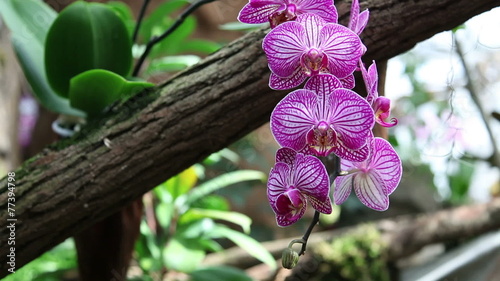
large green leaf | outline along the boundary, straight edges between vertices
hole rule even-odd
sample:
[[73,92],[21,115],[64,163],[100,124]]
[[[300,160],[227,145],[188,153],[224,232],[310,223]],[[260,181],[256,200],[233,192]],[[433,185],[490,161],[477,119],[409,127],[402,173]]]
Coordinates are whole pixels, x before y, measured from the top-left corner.
[[0,14],[11,31],[13,46],[27,80],[32,87],[33,93],[42,106],[54,112],[83,117],[84,113],[78,110],[71,108],[68,100],[57,95],[49,86],[45,72],[44,61],[44,48],[46,36],[49,28],[57,14],[46,4],[42,1],[36,0],[2,0],[0,3]]
[[230,240],[253,256],[257,259],[268,265],[273,269],[277,268],[276,267],[276,262],[272,255],[256,240],[249,236],[240,232],[231,229],[225,226],[218,224],[213,229],[210,233],[212,236],[212,238],[226,238]]
[[103,4],[77,1],[66,8],[61,12],[52,25],[47,35],[45,49],[45,64],[48,80],[55,92],[64,97],[68,97],[70,80],[75,76],[85,71],[93,69],[104,69],[126,77],[130,70],[132,61],[131,46],[131,40],[126,26],[119,16],[110,8]]
[[199,243],[198,239],[186,239],[179,237],[173,237],[169,242],[163,252],[163,257],[164,263],[168,270],[172,270],[184,272],[189,272],[193,271],[197,268],[204,258],[206,254]]
[[187,195],[186,202],[189,206],[193,202],[219,189],[224,188],[233,184],[245,181],[255,180],[259,180],[263,182],[266,180],[266,175],[260,171],[248,170],[240,170],[238,171],[230,172],[217,177],[206,182],[198,186],[194,189]]
[[121,98],[129,97],[138,92],[146,88],[154,86],[154,84],[143,82],[128,81],[119,75],[109,71],[100,69],[93,69],[77,75],[70,80],[69,98],[72,106],[82,110],[87,113],[87,117],[93,118],[99,115],[105,107]]
[[191,219],[196,218],[207,218],[223,220],[233,223],[242,227],[243,231],[246,233],[250,233],[250,226],[252,221],[251,218],[243,214],[237,212],[223,211],[206,209],[192,208],[182,216],[191,216]]

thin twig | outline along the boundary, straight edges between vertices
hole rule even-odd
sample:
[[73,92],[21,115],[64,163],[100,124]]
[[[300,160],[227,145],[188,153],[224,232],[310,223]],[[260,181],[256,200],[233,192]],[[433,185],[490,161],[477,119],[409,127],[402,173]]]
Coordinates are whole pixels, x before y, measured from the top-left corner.
[[144,52],[139,59],[134,69],[132,76],[137,76],[139,72],[141,67],[150,51],[151,51],[152,47],[168,36],[180,26],[190,14],[194,12],[196,9],[205,4],[216,1],[217,0],[198,0],[187,8],[178,18],[173,25],[168,28],[164,33],[159,36],[152,37],[148,43],[147,42],[146,48]]
[[492,165],[500,168],[500,153],[493,133],[488,121],[489,117],[482,105],[480,99],[479,101],[478,92],[472,80],[471,72],[465,60],[465,56],[459,40],[453,35],[454,44],[456,48],[456,52],[459,58],[465,73],[467,81],[465,87],[468,91],[474,103],[480,112],[481,118],[485,126],[488,133],[489,138],[493,148],[493,152],[490,163]]
[[150,1],[151,0],[144,0],[140,11],[138,17],[136,25],[133,33],[132,42],[136,42],[139,29],[141,24],[147,7]]

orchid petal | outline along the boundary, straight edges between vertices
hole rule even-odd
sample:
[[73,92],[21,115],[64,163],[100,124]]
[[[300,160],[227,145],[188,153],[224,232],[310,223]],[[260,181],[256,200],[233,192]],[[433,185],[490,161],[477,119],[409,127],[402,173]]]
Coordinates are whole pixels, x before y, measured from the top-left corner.
[[329,192],[329,178],[325,167],[319,159],[313,156],[297,154],[296,167],[293,172],[293,182],[294,186],[309,198],[312,197],[319,201],[323,202],[328,198]]
[[309,202],[314,209],[321,213],[327,214],[331,214],[332,212],[332,204],[330,198],[328,197],[323,201],[321,201],[313,197],[308,197]]
[[304,82],[307,78],[307,77],[301,69],[299,66],[294,73],[290,76],[285,78],[280,77],[277,75],[273,73],[271,73],[269,81],[269,86],[271,89],[278,90],[285,90],[294,88],[298,86]]
[[281,77],[288,77],[295,73],[298,67],[300,69],[300,60],[301,56],[305,50],[307,44],[302,40],[306,37],[305,33],[306,31],[303,25],[296,22],[286,22],[281,24],[269,32],[265,37],[263,41],[263,48],[267,56],[269,67],[273,73]]
[[338,14],[336,8],[333,4],[333,0],[294,0],[298,8],[298,13],[302,14],[309,13],[318,15],[326,21],[336,23],[338,20]]
[[360,148],[355,150],[353,149],[348,148],[342,141],[343,140],[338,140],[337,145],[332,150],[334,154],[341,158],[341,159],[350,161],[359,162],[365,161],[368,157],[370,153],[370,150],[369,145],[365,145]]
[[283,148],[278,149],[276,153],[276,162],[282,162],[287,164],[291,167],[295,165],[294,164],[296,159],[297,152],[294,150],[290,148],[286,147],[281,147]]
[[352,74],[340,79],[341,84],[342,82],[342,87],[348,89],[353,89],[355,85],[355,78],[353,74]]
[[359,14],[357,26],[355,32],[358,34],[362,33],[362,32],[365,28],[368,22],[369,16],[369,12],[367,9]]
[[351,192],[353,184],[353,180],[354,174],[348,174],[350,175],[343,176],[339,176],[335,179],[334,184],[334,189],[333,194],[334,202],[337,206],[345,202],[349,196]]
[[358,35],[349,29],[339,24],[328,24],[322,28],[320,32],[319,39],[321,43],[320,48],[328,57],[329,64],[328,66],[329,72],[338,77],[345,77],[351,74],[355,71],[359,59],[363,53],[363,45]]
[[373,154],[371,157],[371,162],[370,167],[376,169],[381,178],[385,183],[385,189],[384,191],[386,195],[390,194],[395,190],[399,183],[401,179],[402,173],[402,165],[401,160],[394,149],[389,142],[384,139],[376,137],[373,141],[374,141]]
[[307,39],[304,42],[307,48],[315,47],[319,45],[319,40],[318,34],[320,34],[320,29],[328,23],[320,17],[313,14],[304,14],[297,17],[296,21],[304,26],[305,30],[305,35],[303,38]]
[[275,203],[279,195],[285,192],[288,188],[289,184],[290,166],[284,163],[276,163],[276,165],[271,169],[267,185],[267,193],[270,204],[275,209]]
[[304,147],[306,143],[306,134],[315,125],[315,114],[313,110],[317,105],[317,98],[314,92],[307,90],[300,89],[292,92],[277,104],[271,115],[271,130],[276,140],[281,146],[291,148],[298,151]]
[[366,139],[370,133],[370,131],[374,124],[374,116],[373,111],[369,104],[361,97],[351,90],[345,89],[336,89],[329,99],[331,114],[329,121],[333,126],[340,138],[347,148],[355,150],[361,148],[366,143]]
[[239,12],[238,19],[241,22],[251,24],[256,24],[268,22],[269,18],[273,13],[281,11],[287,8],[282,0],[269,1],[252,1],[244,6],[242,10]]
[[359,13],[360,12],[359,1],[357,0],[353,0],[351,6],[350,15],[350,19],[348,24],[348,28],[352,30],[356,33],[359,34],[356,31],[358,23]]
[[309,79],[304,86],[304,89],[310,90],[314,92],[319,96],[327,96],[332,94],[335,89],[342,88],[342,84],[340,80],[336,77],[330,74],[321,74],[314,76]]
[[371,170],[368,172],[359,172],[354,174],[352,182],[354,190],[357,196],[362,203],[368,207],[375,210],[382,211],[387,210],[389,206],[389,201],[388,197],[385,192],[386,186],[381,176],[375,170]]
[[298,208],[300,209],[291,208],[290,204],[292,204],[289,197],[284,194],[281,195],[277,201],[275,208],[286,211],[288,212],[279,212],[279,213],[275,211],[277,224],[281,227],[284,227],[292,224],[299,220],[304,214],[307,207],[307,202],[305,198],[301,193],[296,194],[301,205],[303,206]]

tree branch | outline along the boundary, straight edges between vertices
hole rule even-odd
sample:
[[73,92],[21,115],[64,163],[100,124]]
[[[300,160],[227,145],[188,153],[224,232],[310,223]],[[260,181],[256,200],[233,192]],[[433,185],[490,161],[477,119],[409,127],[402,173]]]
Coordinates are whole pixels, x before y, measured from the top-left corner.
[[[57,143],[23,164],[16,172],[16,263],[16,268],[20,267],[67,238],[110,215],[162,182],[212,153],[225,147],[266,122],[273,108],[286,92],[271,91],[268,87],[269,70],[260,44],[266,31],[261,30],[246,35],[151,91],[145,91],[131,99],[116,106],[99,122],[90,124],[80,133],[69,140]],[[473,16],[499,5],[498,0],[430,0],[414,1],[392,0],[371,0],[363,3],[371,9],[371,19],[365,33],[364,41],[369,51],[364,58],[383,60],[407,51],[417,43],[441,31],[455,27]],[[7,182],[5,178],[0,181],[0,221],[7,222]],[[0,247],[0,278],[6,275],[8,247]],[[3,242],[10,235],[9,229],[2,227],[0,233]]]
[[[369,241],[373,243],[386,245],[382,253],[388,263],[415,253],[427,245],[444,242],[461,241],[500,228],[500,199],[495,199],[489,203],[463,206],[428,214],[420,215],[403,216],[340,229],[313,233],[310,237],[308,247],[314,255],[306,255],[300,258],[297,268],[291,275],[304,275],[300,265],[309,265],[313,262],[318,264],[323,261],[318,253],[325,249],[325,243],[330,245],[332,240],[348,238],[354,233],[359,233],[369,228],[378,232],[379,241]],[[244,269],[261,263],[239,247],[233,247],[222,252],[210,254],[204,261],[204,265],[227,265]],[[279,258],[283,249],[287,247],[289,238],[261,243],[275,258]]]

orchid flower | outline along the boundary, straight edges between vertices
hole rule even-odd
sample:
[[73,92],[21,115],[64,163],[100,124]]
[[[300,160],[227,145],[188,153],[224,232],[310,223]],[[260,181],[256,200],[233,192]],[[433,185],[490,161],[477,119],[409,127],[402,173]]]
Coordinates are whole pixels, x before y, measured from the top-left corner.
[[326,156],[332,152],[342,158],[354,161],[363,161],[368,155],[368,147],[365,145],[374,123],[374,115],[369,103],[353,91],[341,87],[341,83],[334,75],[322,74],[313,77],[308,81],[303,89],[293,91],[277,104],[271,116],[271,130],[277,142],[284,147],[289,147],[298,151],[319,156]]
[[284,22],[288,21],[295,20],[298,15],[308,13],[315,14],[321,17],[326,21],[336,23],[338,19],[337,10],[333,4],[333,0],[250,0],[239,13],[238,20],[243,23],[256,24],[270,22],[272,28],[273,28]]
[[391,127],[396,126],[398,122],[396,118],[391,118],[390,122],[385,121],[390,115],[390,99],[383,96],[379,96],[378,91],[378,74],[375,62],[374,60],[367,71],[360,59],[359,63],[362,74],[363,79],[366,86],[367,94],[366,100],[372,105],[374,111],[375,117],[375,121],[379,124],[384,127]]
[[266,53],[271,74],[269,85],[272,89],[282,90],[296,87],[308,78],[323,73],[329,73],[340,79],[353,79],[349,77],[357,68],[358,61],[365,49],[358,35],[351,30],[339,24],[327,22],[317,15],[311,14],[298,15],[296,21],[283,23],[269,32],[263,40],[263,48]]
[[334,198],[335,204],[340,205],[346,200],[353,189],[360,200],[363,204],[372,209],[380,211],[388,210],[389,200],[388,196],[395,190],[400,181],[402,173],[402,166],[400,158],[390,144],[386,140],[377,137],[370,140],[370,155],[365,161],[359,162],[352,162],[341,158],[341,170],[349,173],[344,176],[340,176],[335,179]]
[[360,13],[359,1],[358,0],[354,0],[352,1],[351,10],[351,15],[350,20],[348,26],[348,28],[352,30],[357,34],[359,35],[363,31],[367,24],[369,17],[369,12],[370,11],[366,10]]
[[271,206],[276,215],[278,225],[283,227],[294,223],[304,215],[308,200],[313,208],[322,213],[329,214],[332,212],[332,205],[329,197],[330,187],[329,178],[326,169],[321,161],[316,157],[299,153],[289,148],[282,148],[277,151],[276,158],[276,164],[271,170],[267,186],[268,186],[267,194]]

